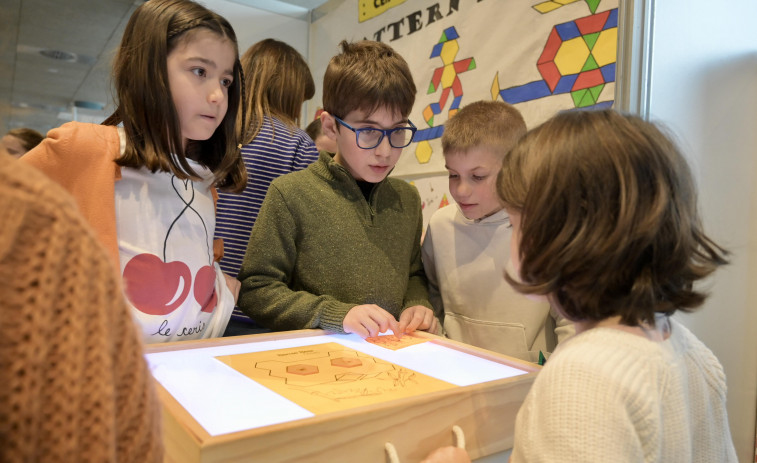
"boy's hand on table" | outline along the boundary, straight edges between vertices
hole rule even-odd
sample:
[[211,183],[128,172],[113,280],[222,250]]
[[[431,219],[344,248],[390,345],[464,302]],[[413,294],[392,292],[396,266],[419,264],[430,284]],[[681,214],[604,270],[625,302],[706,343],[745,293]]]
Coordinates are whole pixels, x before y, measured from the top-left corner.
[[399,329],[399,325],[393,315],[377,305],[373,304],[366,304],[353,307],[347,314],[343,322],[343,328],[346,333],[353,333],[357,334],[363,338],[377,336],[382,332],[385,332],[390,329],[396,334],[400,333]]
[[421,463],[470,463],[471,461],[469,456],[465,449],[450,446],[439,448],[427,456]]
[[424,306],[417,305],[406,308],[400,316],[399,325],[399,333],[395,331],[398,337],[405,333],[409,333],[416,330],[421,330],[436,334],[438,327],[438,321],[431,309]]

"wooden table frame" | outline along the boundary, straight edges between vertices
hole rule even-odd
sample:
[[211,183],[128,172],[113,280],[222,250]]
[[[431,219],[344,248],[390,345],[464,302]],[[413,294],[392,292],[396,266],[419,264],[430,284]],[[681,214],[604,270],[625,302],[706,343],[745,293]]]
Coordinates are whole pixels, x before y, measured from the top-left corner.
[[[515,416],[539,369],[537,365],[422,332],[418,334],[446,347],[529,372],[524,375],[436,392],[374,405],[216,436],[212,436],[156,381],[158,393],[163,405],[163,422],[166,462],[188,463],[197,462],[302,462],[306,461],[343,462],[386,462],[384,443],[392,442],[402,462],[420,461],[434,448],[454,444],[452,425],[460,426],[465,434],[466,446],[472,460],[512,448]],[[151,345],[146,346],[146,353],[162,352],[334,334],[321,330],[301,330]]]

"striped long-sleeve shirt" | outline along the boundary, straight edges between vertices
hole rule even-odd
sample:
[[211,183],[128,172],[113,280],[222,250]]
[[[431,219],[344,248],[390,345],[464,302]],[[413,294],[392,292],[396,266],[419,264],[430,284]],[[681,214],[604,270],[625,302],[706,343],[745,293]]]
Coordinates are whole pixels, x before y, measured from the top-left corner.
[[224,239],[224,256],[220,263],[222,270],[232,276],[237,276],[246,252],[251,231],[270,184],[275,178],[288,173],[301,170],[318,159],[318,153],[311,138],[301,129],[288,126],[276,118],[266,118],[258,134],[253,141],[242,148],[242,154],[248,175],[247,186],[241,194],[235,194],[219,192],[215,237]]

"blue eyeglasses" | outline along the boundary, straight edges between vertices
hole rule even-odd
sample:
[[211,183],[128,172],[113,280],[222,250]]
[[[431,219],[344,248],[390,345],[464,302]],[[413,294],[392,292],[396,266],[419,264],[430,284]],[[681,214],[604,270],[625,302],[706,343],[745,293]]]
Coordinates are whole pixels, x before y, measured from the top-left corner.
[[372,149],[378,146],[382,141],[384,136],[388,136],[389,144],[394,148],[402,148],[406,147],[411,143],[417,128],[412,122],[408,120],[409,127],[400,127],[386,130],[374,128],[353,128],[338,117],[334,116],[335,120],[341,125],[355,133],[357,146],[362,149]]

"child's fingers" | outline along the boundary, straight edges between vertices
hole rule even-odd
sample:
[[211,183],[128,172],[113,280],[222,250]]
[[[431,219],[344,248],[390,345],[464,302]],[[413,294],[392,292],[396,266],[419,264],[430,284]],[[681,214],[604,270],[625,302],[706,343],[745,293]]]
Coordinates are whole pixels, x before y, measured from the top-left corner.
[[360,337],[365,338],[369,336],[369,332],[362,324],[358,323],[354,323],[345,319],[343,326],[344,332],[350,334],[350,333],[359,335]]
[[387,312],[386,316],[382,317],[379,323],[379,329],[381,333],[383,333],[391,329],[393,333],[397,334],[399,329],[399,324],[393,316]]
[[412,332],[416,330],[419,325],[423,322],[423,315],[421,311],[416,310],[416,306],[404,311],[401,317],[407,322],[404,332]]
[[430,325],[426,330],[428,332],[433,334],[437,334],[438,329],[439,325],[438,320],[435,316],[432,315],[432,319]]
[[407,321],[401,319],[398,324],[397,330],[393,330],[395,335],[399,338],[403,337],[402,336],[405,332],[407,328]]
[[380,326],[376,321],[371,318],[370,318],[363,320],[363,325],[369,333],[369,336],[374,337],[374,336],[378,336],[380,332]]

